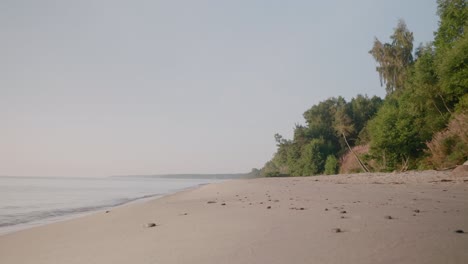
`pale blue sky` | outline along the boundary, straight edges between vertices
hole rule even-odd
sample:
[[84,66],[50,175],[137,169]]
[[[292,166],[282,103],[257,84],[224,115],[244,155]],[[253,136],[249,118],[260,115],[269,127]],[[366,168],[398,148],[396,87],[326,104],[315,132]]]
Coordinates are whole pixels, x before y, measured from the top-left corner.
[[242,172],[261,167],[275,152],[274,133],[279,133],[291,138],[294,123],[303,123],[302,113],[313,105],[329,97],[342,95],[347,99],[359,94],[384,96],[384,88],[380,86],[374,63],[368,52],[375,36],[386,41],[400,18],[404,18],[415,37],[415,44],[432,40],[438,21],[435,1],[422,0],[292,1],[99,1],[0,0],[0,7],[0,154],[0,175],[96,176],[165,173],[213,173]]

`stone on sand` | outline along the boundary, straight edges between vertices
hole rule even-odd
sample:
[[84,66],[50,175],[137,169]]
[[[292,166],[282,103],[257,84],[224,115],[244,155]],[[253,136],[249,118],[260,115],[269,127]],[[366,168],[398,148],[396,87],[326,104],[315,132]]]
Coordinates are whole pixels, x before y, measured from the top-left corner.
[[147,228],[151,228],[156,226],[156,224],[154,223],[149,223],[145,224],[146,229]]
[[458,166],[450,173],[454,176],[462,177],[464,176],[468,176],[468,161],[461,165]]

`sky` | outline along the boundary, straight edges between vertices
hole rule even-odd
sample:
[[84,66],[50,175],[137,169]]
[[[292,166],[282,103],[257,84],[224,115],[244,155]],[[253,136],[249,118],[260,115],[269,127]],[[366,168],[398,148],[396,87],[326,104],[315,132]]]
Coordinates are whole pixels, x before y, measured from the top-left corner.
[[385,92],[375,71],[375,63],[369,53],[375,37],[387,42],[399,19],[404,19],[409,29],[414,32],[415,44],[431,41],[438,22],[435,0],[278,1],[272,0],[204,1],[142,1],[89,0],[73,1],[0,0],[0,150],[0,175],[19,176],[95,176],[183,173],[226,173],[247,172],[254,168],[261,168],[272,156],[276,149],[274,138],[275,132],[291,139],[294,125],[304,123],[302,114],[313,105],[332,96],[343,96],[348,100],[359,94],[384,96]]

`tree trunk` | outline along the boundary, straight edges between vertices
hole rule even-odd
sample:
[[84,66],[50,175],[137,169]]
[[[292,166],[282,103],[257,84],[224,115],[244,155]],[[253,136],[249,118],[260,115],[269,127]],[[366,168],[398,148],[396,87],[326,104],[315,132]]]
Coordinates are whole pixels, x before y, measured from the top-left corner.
[[342,133],[342,135],[346,144],[348,147],[351,153],[354,155],[358,162],[360,166],[365,172],[369,172],[369,170],[359,158],[355,152],[353,151],[348,142],[344,133]]
[[405,159],[405,157],[402,157],[402,165],[401,172],[403,172],[407,171],[409,164],[409,157]]
[[445,101],[440,93],[438,94],[442,101],[447,111],[451,114],[452,114],[452,113],[446,104]]
[[432,102],[433,104],[442,117],[444,117],[443,114],[437,106],[433,100]]

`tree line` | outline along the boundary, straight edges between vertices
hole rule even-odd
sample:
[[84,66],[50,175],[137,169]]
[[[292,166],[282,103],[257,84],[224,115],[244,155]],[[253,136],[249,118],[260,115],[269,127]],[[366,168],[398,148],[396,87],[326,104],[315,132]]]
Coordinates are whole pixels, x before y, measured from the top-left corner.
[[[434,41],[413,47],[413,34],[407,27],[404,21],[400,20],[394,30],[389,43],[383,43],[376,38],[369,53],[375,60],[377,65],[376,70],[386,91],[386,95],[384,99],[359,95],[347,102],[343,97],[332,97],[313,106],[304,113],[305,125],[295,125],[293,139],[285,139],[280,134],[275,135],[277,150],[272,159],[266,163],[260,172],[263,176],[301,176],[337,173],[345,155],[352,156],[356,161],[361,171],[391,171],[396,170],[441,168],[462,163],[468,159],[468,66],[468,8],[466,0],[438,0],[439,27],[434,34]],[[367,146],[368,151],[361,153],[354,152],[355,146]]]

